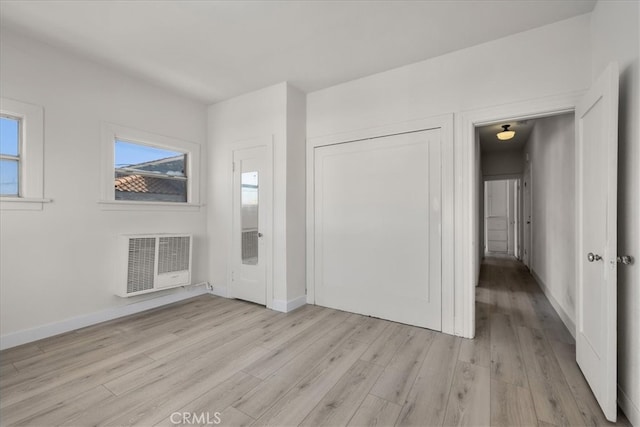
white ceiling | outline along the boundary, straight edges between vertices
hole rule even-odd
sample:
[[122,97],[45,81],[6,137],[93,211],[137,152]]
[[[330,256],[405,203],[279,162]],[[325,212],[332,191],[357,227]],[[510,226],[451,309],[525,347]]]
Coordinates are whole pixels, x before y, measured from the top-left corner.
[[0,26],[45,40],[169,88],[206,103],[212,103],[284,81],[308,92],[468,47],[589,12],[593,9],[596,0],[370,1],[145,1],[21,1],[1,0],[0,5]]

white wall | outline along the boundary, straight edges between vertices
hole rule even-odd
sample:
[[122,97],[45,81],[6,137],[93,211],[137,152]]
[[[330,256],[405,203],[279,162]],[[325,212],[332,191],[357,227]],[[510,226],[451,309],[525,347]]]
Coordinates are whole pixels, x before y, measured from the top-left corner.
[[530,268],[535,277],[545,289],[545,293],[565,322],[570,330],[575,330],[575,292],[576,288],[575,265],[576,261],[575,244],[576,235],[575,202],[575,128],[574,113],[537,119],[524,151],[532,161],[532,177],[531,181],[532,201],[532,222],[531,227],[532,244],[530,260]]
[[[505,105],[555,95],[585,90],[590,85],[590,15],[584,15],[448,54],[311,93],[307,95],[307,138],[313,138],[375,128],[454,112],[456,124],[462,124],[463,113],[491,106]],[[477,201],[479,192],[469,190],[460,173],[456,171],[455,193],[457,214],[455,234],[456,272],[464,272],[455,276],[456,323],[455,331],[462,334],[466,327],[463,311],[473,309],[465,298],[465,263],[471,263],[472,271],[480,271],[475,254],[481,257],[480,230],[481,218],[475,214],[472,225],[467,220],[468,201],[461,196],[470,192],[473,199]],[[455,135],[455,163],[457,167],[465,164],[467,154],[460,132],[467,130],[459,126]],[[506,55],[511,58],[507,65],[499,59]],[[470,232],[470,243],[461,237]],[[480,170],[473,170],[474,177],[481,175]],[[474,178],[473,188],[481,184]]]
[[640,4],[636,1],[599,1],[592,13],[591,31],[592,35],[592,80],[596,79],[610,61],[617,61],[620,68],[619,139],[618,210],[618,254],[634,255],[636,262],[631,266],[618,266],[618,366],[619,402],[628,418],[636,426],[640,426],[640,171],[640,67],[639,63],[640,49]]
[[117,236],[126,233],[185,232],[195,234],[193,282],[207,281],[207,245],[205,208],[191,212],[159,211],[106,211],[97,203],[101,196],[100,181],[101,126],[103,121],[202,144],[206,141],[206,107],[151,85],[41,43],[3,30],[1,34],[0,91],[3,97],[43,106],[45,119],[44,197],[54,199],[40,211],[1,211],[0,282],[0,335],[5,335],[157,297],[182,290],[175,290],[126,299],[114,296],[111,289],[117,276],[115,261]]
[[226,294],[231,242],[232,186],[231,154],[234,144],[257,139],[271,138],[273,142],[273,236],[267,242],[273,246],[273,299],[277,306],[304,295],[304,261],[305,252],[304,245],[304,228],[300,228],[305,216],[298,213],[305,205],[304,186],[304,141],[301,137],[304,133],[304,95],[286,83],[281,83],[267,88],[212,105],[208,113],[209,169],[208,216],[207,220],[210,243],[209,276],[218,293]]
[[524,169],[523,165],[522,150],[509,150],[507,151],[482,152],[481,159],[481,167],[484,178],[498,177],[506,175],[521,175]]
[[[589,28],[590,18],[588,14],[452,53],[307,94],[307,138],[370,128],[448,113],[457,112],[586,89],[590,81]],[[511,59],[506,63],[500,59],[506,56]]]
[[306,296],[306,145],[306,95],[290,85],[287,94],[287,225],[287,300],[292,301],[300,297]]

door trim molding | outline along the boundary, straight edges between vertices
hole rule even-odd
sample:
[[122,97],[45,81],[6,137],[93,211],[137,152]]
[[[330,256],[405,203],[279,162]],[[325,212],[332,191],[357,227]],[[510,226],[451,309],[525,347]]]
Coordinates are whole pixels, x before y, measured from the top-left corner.
[[[267,250],[266,259],[266,308],[273,309],[273,254],[274,250],[273,225],[274,217],[273,213],[274,209],[274,148],[273,135],[269,135],[260,137],[236,141],[230,144],[228,151],[227,159],[230,165],[234,162],[234,152],[253,148],[266,147],[266,155],[265,164],[270,169],[269,173],[269,177],[271,188],[271,212],[268,212],[266,224],[268,229],[265,231],[270,241],[264,245]],[[230,182],[229,198],[227,202],[232,209],[232,213],[228,220],[227,247],[231,252],[233,249],[233,221],[234,185],[233,170],[231,170],[232,176]],[[234,266],[234,262],[233,255],[228,257],[227,272],[227,288],[225,297],[231,296],[231,276]]]
[[438,128],[442,131],[442,165],[449,168],[443,170],[442,205],[442,230],[443,235],[442,248],[442,314],[441,331],[450,334],[454,333],[454,190],[454,179],[459,179],[454,176],[454,114],[445,114],[438,116],[362,129],[358,129],[342,133],[307,139],[306,161],[307,186],[306,190],[307,204],[306,212],[307,224],[306,234],[307,238],[306,262],[307,268],[307,292],[306,301],[310,304],[315,304],[315,194],[315,148],[324,146],[358,141]]
[[495,106],[463,112],[456,115],[455,160],[456,177],[455,184],[455,252],[456,266],[454,306],[456,314],[454,324],[454,334],[468,338],[473,338],[475,334],[475,289],[480,268],[479,249],[479,219],[477,214],[479,207],[479,189],[480,171],[476,162],[479,151],[475,135],[475,127],[508,120],[540,118],[575,111],[579,101],[585,91],[579,91]]
[[617,387],[618,393],[618,403],[622,411],[633,426],[637,426],[640,425],[640,410],[634,403],[631,399],[625,392],[619,383]]

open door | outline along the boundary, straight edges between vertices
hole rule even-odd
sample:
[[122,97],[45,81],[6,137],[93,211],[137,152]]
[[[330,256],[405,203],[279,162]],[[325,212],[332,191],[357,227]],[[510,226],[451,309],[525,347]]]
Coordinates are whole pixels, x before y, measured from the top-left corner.
[[617,307],[617,163],[618,85],[619,73],[616,64],[610,64],[582,100],[576,111],[578,210],[578,247],[576,359],[607,419],[615,422],[617,410],[616,388],[617,374],[617,327],[616,323]]

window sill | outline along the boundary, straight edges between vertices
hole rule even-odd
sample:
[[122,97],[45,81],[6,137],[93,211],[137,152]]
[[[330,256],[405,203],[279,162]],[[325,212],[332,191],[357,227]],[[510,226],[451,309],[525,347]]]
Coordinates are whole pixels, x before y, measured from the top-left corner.
[[13,210],[17,211],[34,210],[43,210],[43,204],[52,202],[52,199],[35,198],[13,197],[0,197],[0,210]]
[[102,210],[113,211],[199,211],[203,204],[189,203],[163,202],[135,201],[109,200],[102,200],[98,202]]

